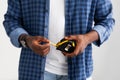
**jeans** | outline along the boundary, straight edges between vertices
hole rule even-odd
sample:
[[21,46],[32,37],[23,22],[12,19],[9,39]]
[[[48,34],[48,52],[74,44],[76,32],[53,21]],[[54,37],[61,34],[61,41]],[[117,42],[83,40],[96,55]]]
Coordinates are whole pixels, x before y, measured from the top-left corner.
[[[44,78],[44,80],[68,80],[68,76],[66,75],[59,75],[55,74],[45,71]],[[92,80],[91,76],[90,78],[86,79],[88,80]]]
[[67,77],[68,79],[67,75],[58,75],[45,71],[44,78],[44,80],[68,80]]

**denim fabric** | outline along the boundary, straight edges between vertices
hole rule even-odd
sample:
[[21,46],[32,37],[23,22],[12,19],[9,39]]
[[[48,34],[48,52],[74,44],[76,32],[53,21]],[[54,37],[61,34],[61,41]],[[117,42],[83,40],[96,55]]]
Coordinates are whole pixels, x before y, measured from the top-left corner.
[[[45,71],[44,76],[44,80],[68,80],[68,76],[66,75],[58,75]],[[88,77],[90,78],[87,78],[87,80],[92,80],[92,77]]]
[[44,80],[68,80],[68,76],[66,75],[58,75],[45,71],[44,78]]

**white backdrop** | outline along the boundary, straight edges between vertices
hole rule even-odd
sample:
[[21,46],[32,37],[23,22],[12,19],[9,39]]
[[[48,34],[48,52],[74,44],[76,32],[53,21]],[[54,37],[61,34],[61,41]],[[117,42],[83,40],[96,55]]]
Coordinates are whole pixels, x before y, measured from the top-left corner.
[[[112,33],[108,41],[104,43],[101,47],[97,47],[93,45],[93,51],[94,67],[93,80],[120,80],[120,64],[119,60],[120,56],[120,21],[119,23],[120,19],[120,0],[112,0],[114,9],[114,16],[116,20],[116,24]],[[0,80],[19,80],[17,79],[18,75],[18,66],[20,53],[20,49],[13,46],[10,42],[8,37],[7,36],[2,23],[4,19],[3,16],[5,14],[7,6],[7,0],[0,0]]]

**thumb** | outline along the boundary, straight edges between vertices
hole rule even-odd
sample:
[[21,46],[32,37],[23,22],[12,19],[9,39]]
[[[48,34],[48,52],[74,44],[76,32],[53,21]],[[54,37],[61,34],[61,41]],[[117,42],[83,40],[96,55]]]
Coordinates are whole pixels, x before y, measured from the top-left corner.
[[73,35],[69,35],[71,36],[66,36],[65,39],[69,40],[73,40],[77,38]]
[[45,42],[50,43],[50,42],[47,38],[43,37],[42,42]]

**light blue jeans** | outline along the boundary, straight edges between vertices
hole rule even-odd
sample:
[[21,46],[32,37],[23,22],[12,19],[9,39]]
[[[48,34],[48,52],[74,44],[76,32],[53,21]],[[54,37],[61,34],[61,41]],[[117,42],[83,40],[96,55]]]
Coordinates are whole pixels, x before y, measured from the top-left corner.
[[[58,75],[45,71],[44,78],[44,80],[68,80],[68,76],[66,75]],[[92,80],[92,77],[90,77],[85,80]]]
[[45,71],[44,78],[44,80],[68,80],[68,79],[67,75],[58,75]]

